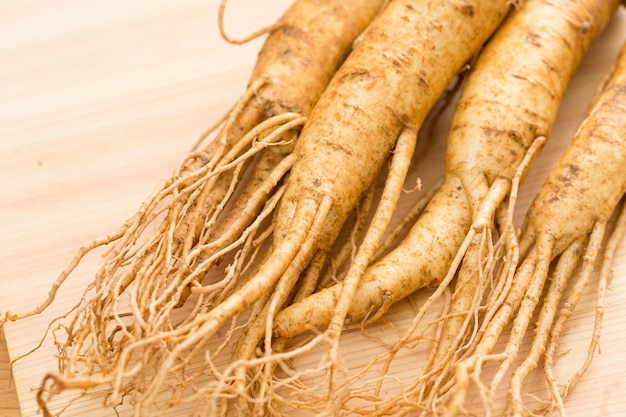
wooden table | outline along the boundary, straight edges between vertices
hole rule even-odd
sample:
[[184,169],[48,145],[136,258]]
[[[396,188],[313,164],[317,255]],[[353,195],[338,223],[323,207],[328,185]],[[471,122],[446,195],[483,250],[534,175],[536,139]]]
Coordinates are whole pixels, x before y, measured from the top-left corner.
[[19,405],[16,389],[10,370],[8,349],[6,343],[4,332],[0,329],[0,411],[0,416],[5,417],[18,417],[21,415]]
[[[0,3],[0,98],[0,171],[2,175],[0,209],[1,237],[0,307],[22,309],[45,296],[52,280],[66,265],[77,248],[88,240],[109,232],[134,211],[139,203],[172,168],[206,128],[219,118],[244,89],[260,40],[243,46],[228,46],[219,36],[216,24],[217,1],[124,0],[83,2],[78,0],[40,1],[7,0]],[[291,1],[273,0],[270,7],[250,7],[257,2],[236,2],[227,11],[226,22],[232,34],[237,36],[272,22]],[[3,338],[0,360],[0,417],[19,416],[15,385],[10,386],[6,345]],[[36,415],[31,389],[41,377],[40,363],[32,369],[16,366],[17,383],[24,417]],[[12,358],[30,348],[41,331],[30,323],[8,324],[6,332]]]
[[[6,0],[0,4],[0,98],[0,197],[0,308],[23,311],[43,300],[57,274],[67,265],[78,247],[113,230],[129,217],[162,177],[167,175],[202,131],[221,115],[243,91],[260,41],[241,46],[226,45],[216,31],[217,0],[106,0],[78,1]],[[569,416],[626,415],[626,367],[624,363],[626,327],[626,243],[622,245],[615,262],[616,277],[608,295],[601,353],[595,360],[588,375],[570,400]],[[622,9],[585,60],[569,90],[552,137],[528,176],[518,205],[526,208],[533,194],[575,130],[594,89],[626,35],[626,13]],[[82,291],[81,284],[98,265],[99,258],[89,258],[44,315],[5,326],[8,351],[13,359],[31,349],[40,338],[48,320],[63,311]],[[55,369],[54,351],[48,346],[15,365],[14,375],[23,417],[37,415],[33,392],[44,372]],[[233,35],[243,35],[272,21],[291,3],[287,0],[265,2],[239,0],[228,6],[226,24]],[[583,302],[571,324],[582,333],[569,332],[566,339],[571,348],[586,349],[592,305],[590,294]],[[18,416],[17,403],[8,387],[7,357],[0,350],[0,416]],[[433,151],[440,161],[444,149],[442,140]],[[427,166],[420,175],[433,177]]]

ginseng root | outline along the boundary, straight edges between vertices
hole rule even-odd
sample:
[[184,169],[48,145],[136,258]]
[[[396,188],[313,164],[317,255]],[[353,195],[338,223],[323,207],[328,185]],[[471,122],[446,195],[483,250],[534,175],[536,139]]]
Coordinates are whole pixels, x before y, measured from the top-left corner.
[[[610,219],[626,190],[626,123],[626,48],[623,48],[614,71],[587,117],[581,125],[569,147],[552,170],[529,210],[520,241],[521,262],[516,271],[506,297],[493,316],[484,323],[484,333],[471,353],[457,365],[452,397],[446,415],[453,416],[460,412],[471,380],[480,381],[480,374],[485,364],[493,361],[502,362],[489,384],[478,383],[487,409],[492,406],[493,392],[507,376],[507,371],[514,362],[535,311],[540,305],[530,350],[526,357],[510,376],[508,406],[511,414],[517,416],[525,415],[528,411],[522,396],[523,383],[526,377],[537,365],[541,356],[545,356],[545,374],[551,387],[552,398],[548,400],[548,411],[557,406],[564,415],[563,397],[569,390],[559,391],[553,367],[556,345],[566,323],[591,278]],[[616,245],[616,238],[623,234],[623,214],[615,230],[616,236],[610,238],[601,270],[600,282],[606,284],[610,261]],[[495,352],[495,345],[512,322],[512,328],[503,351]],[[594,338],[596,344],[600,326],[597,322]],[[571,288],[570,294],[564,299],[565,289]],[[583,372],[589,365],[589,358],[582,368]],[[582,257],[580,272],[575,272]]]
[[[171,177],[162,181],[134,215],[117,231],[82,248],[54,285],[47,300],[33,311],[19,314],[8,312],[5,319],[16,320],[44,311],[53,300],[57,290],[85,256],[100,246],[114,244],[65,329],[65,341],[61,341],[63,376],[49,381],[60,381],[57,388],[75,386],[74,381],[98,380],[100,384],[115,382],[117,389],[110,399],[113,403],[132,386],[150,379],[150,375],[115,370],[126,365],[130,354],[148,363],[159,354],[147,348],[140,354],[124,352],[131,346],[147,346],[151,340],[168,352],[179,329],[183,333],[189,324],[189,317],[221,301],[240,286],[237,278],[248,269],[271,228],[267,223],[282,193],[281,182],[296,160],[291,151],[304,122],[332,77],[351,49],[354,41],[379,12],[385,0],[360,0],[338,4],[334,1],[297,0],[271,28],[252,72],[247,90],[226,116],[218,133],[203,148],[198,143],[195,149],[183,158]],[[209,272],[226,257],[221,272],[225,276],[214,279]],[[54,393],[55,387],[46,386]]]
[[[263,316],[263,308],[257,302],[279,287],[277,294],[286,294],[315,257],[331,248],[347,217],[371,188],[393,150],[401,160],[410,159],[420,124],[445,88],[503,19],[510,7],[506,1],[485,2],[473,8],[462,2],[451,8],[449,2],[430,3],[428,7],[417,1],[402,0],[389,3],[358,40],[349,56],[335,75],[308,119],[296,143],[293,153],[298,157],[291,170],[272,225],[273,230],[272,247],[245,282],[212,308],[197,312],[186,321],[184,330],[173,334],[178,343],[165,353],[152,379],[137,399],[137,410],[147,410],[163,390],[167,379],[187,363],[188,353],[205,349],[223,327],[252,306]],[[296,407],[338,409],[342,392],[334,390],[338,338],[351,294],[345,293],[344,301],[340,300],[330,332],[307,347],[274,354],[269,353],[258,358],[236,360],[216,377],[219,381],[213,386],[208,385],[201,390],[217,407],[225,398],[239,396],[228,391],[240,367],[280,361],[298,355],[323,340],[329,341],[331,348],[327,367],[330,371],[327,393],[309,403],[301,402]],[[381,222],[369,227],[362,248],[344,282],[347,289],[357,283],[384,230],[402,183],[395,178],[385,199],[386,203],[378,206]],[[271,330],[272,310],[278,308],[283,296],[269,297],[268,323]],[[258,390],[251,402],[269,403],[268,398],[258,397],[263,392],[275,397],[274,387]],[[292,384],[283,382],[277,384],[309,395],[296,376]],[[127,349],[128,355],[151,341],[143,339]],[[404,176],[406,163],[401,163],[400,177]],[[449,19],[451,23],[443,26],[437,23]],[[264,349],[271,349],[271,343],[266,343]],[[463,47],[457,41],[464,38]]]
[[[335,76],[303,129],[294,151],[299,157],[291,171],[275,222],[273,250],[267,262],[261,266],[261,272],[250,279],[250,291],[246,295],[256,302],[260,288],[266,291],[277,282],[287,279],[285,271],[307,251],[304,265],[317,253],[330,249],[347,216],[378,176],[390,152],[411,152],[415,145],[399,145],[410,138],[415,136],[426,114],[451,80],[497,27],[510,7],[506,2],[493,2],[472,6],[465,2],[452,7],[448,4],[431,2],[429,7],[413,1],[396,1],[390,3],[360,38],[351,54]],[[331,414],[342,407],[342,396],[347,388],[338,391],[335,377],[339,374],[338,340],[356,288],[381,239],[390,217],[385,203],[378,206],[373,217],[381,221],[371,223],[343,282],[343,291],[328,312],[331,316],[326,333],[310,343],[309,348],[324,341],[329,343],[327,368],[329,372],[326,396],[308,392],[312,397],[311,408],[321,407]],[[308,227],[318,215],[324,217],[325,229],[317,235],[309,233],[303,241],[293,239],[297,232]],[[382,200],[394,207],[402,182],[394,181],[394,185]],[[461,51],[457,50],[451,41],[454,37],[468,39]],[[233,309],[227,314],[237,314],[233,306],[251,302],[240,298],[232,303]],[[432,56],[419,52],[427,44],[426,50],[438,51]],[[455,23],[443,27],[434,23],[447,20]],[[302,391],[303,387],[293,382],[294,390]],[[308,240],[316,240],[315,245],[309,250]],[[270,349],[272,343],[264,343],[264,349]],[[277,268],[269,274],[270,266]],[[266,354],[267,362],[272,355]],[[304,267],[294,271],[300,273]]]
[[[477,335],[476,318],[509,287],[503,284],[493,290],[485,307],[487,285],[496,278],[489,271],[503,255],[515,260],[517,245],[509,205],[514,205],[517,185],[525,169],[550,133],[562,97],[572,74],[594,38],[599,34],[620,2],[587,1],[583,3],[528,1],[511,14],[478,57],[464,85],[449,132],[444,181],[407,236],[396,248],[369,267],[357,289],[348,313],[352,323],[373,313],[377,318],[392,304],[421,288],[438,288],[417,315],[411,328],[387,354],[375,359],[390,362],[402,346],[417,337],[414,332],[431,305],[456,278],[456,289],[430,357],[414,384],[403,389],[401,396],[379,401],[378,411],[394,412],[417,403],[426,408],[433,407],[447,391],[446,385],[456,363]],[[338,284],[291,305],[276,316],[274,334],[281,337],[292,337],[311,328],[321,328],[329,323],[343,284]],[[502,237],[495,247],[491,235],[497,231]],[[500,271],[503,275],[511,272],[511,267]]]
[[[393,251],[372,266],[360,286],[350,313],[352,319],[359,320],[372,308],[377,309],[381,304],[379,295],[389,288],[397,301],[419,288],[437,287],[447,272],[472,223],[472,213],[476,213],[490,186],[499,177],[511,180],[531,144],[537,138],[547,136],[568,78],[554,75],[557,66],[544,66],[543,56],[534,60],[543,71],[545,79],[559,79],[559,85],[543,89],[542,99],[534,99],[539,95],[535,85],[542,85],[535,67],[527,70],[533,76],[520,74],[518,67],[509,73],[501,71],[502,63],[516,59],[521,45],[508,49],[509,42],[526,42],[510,33],[512,28],[521,20],[526,9],[532,9],[533,1],[529,7],[525,6],[510,17],[511,22],[504,25],[482,53],[468,80],[456,110],[450,131],[445,180],[421,215],[406,239]],[[321,327],[328,324],[330,307],[341,289],[340,285],[317,293],[307,300],[291,306],[276,318],[275,333],[283,337],[292,337],[312,327]],[[515,91],[526,85],[526,93],[508,97],[489,119],[484,112],[474,112],[476,106],[493,106],[492,99],[495,95],[504,95],[507,87],[502,78],[522,83]],[[570,62],[570,75],[583,53],[576,53],[576,57],[558,58],[560,72],[564,62]],[[522,114],[528,117],[522,121],[510,111],[511,100],[516,100]],[[579,42],[589,44],[592,36]],[[546,53],[552,56],[551,48],[545,47]],[[405,280],[396,279],[398,275],[406,276]],[[420,256],[427,252],[437,256]],[[487,65],[496,60],[499,65]],[[519,58],[526,64],[527,58]],[[485,80],[496,79],[489,84]],[[509,127],[504,126],[507,119]]]

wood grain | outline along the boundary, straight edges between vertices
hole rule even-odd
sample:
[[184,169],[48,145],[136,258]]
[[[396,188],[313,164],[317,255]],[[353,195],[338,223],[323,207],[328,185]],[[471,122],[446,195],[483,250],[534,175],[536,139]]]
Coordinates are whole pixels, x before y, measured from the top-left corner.
[[0,416],[5,417],[17,417],[21,416],[15,383],[13,380],[10,368],[8,350],[3,330],[0,327]]
[[[261,40],[242,46],[226,45],[216,31],[217,0],[104,0],[80,1],[6,0],[0,3],[0,27],[5,35],[0,38],[0,87],[3,99],[0,103],[0,249],[0,309],[25,310],[44,300],[52,282],[81,245],[114,230],[131,214],[159,181],[168,174],[204,129],[223,114],[243,90]],[[626,247],[623,243],[615,260],[615,276],[606,303],[606,314],[601,353],[568,404],[569,417],[626,415],[625,343],[626,327]],[[571,84],[550,141],[536,161],[525,182],[519,201],[521,214],[573,134],[597,85],[626,36],[626,14],[622,9],[592,49]],[[98,265],[100,258],[92,255],[63,288],[46,314],[5,326],[8,351],[13,359],[33,348],[40,341],[49,320],[67,309],[82,292],[83,284]],[[38,415],[33,393],[45,373],[55,369],[54,349],[47,340],[42,349],[15,364],[15,382],[23,417]],[[286,0],[265,2],[234,0],[227,11],[227,26],[234,36],[241,36],[274,20],[291,1]],[[561,343],[572,351],[561,362],[563,367],[575,370],[586,351],[593,312],[593,289],[589,291],[571,321],[571,327]],[[8,387],[7,357],[0,357],[0,416],[18,416],[14,394]],[[438,169],[430,167],[441,161],[445,144],[440,138],[418,173],[426,182],[438,175]],[[113,415],[95,402],[87,403],[66,415]],[[347,344],[346,357],[358,362],[359,347]]]

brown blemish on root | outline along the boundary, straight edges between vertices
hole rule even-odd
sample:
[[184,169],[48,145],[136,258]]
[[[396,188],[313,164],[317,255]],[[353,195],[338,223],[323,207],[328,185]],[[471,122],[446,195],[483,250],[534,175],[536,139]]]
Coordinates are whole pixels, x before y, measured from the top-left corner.
[[374,77],[369,70],[365,69],[355,69],[355,70],[347,72],[341,77],[342,81],[344,79],[356,80],[355,79],[361,78],[369,80],[374,78]]
[[465,1],[463,1],[458,7],[459,11],[463,14],[467,16],[472,17],[474,16],[474,7],[469,2]]
[[508,133],[509,138],[513,140],[515,142],[521,145],[525,148],[526,148],[525,143],[524,145],[523,137],[518,131],[514,130],[510,130]]
[[436,278],[433,278],[429,280],[428,285],[427,283],[428,288],[437,288],[440,284],[441,280]]
[[527,33],[525,38],[528,43],[535,46],[539,47],[542,46],[541,41],[540,43],[541,37],[538,33],[531,29]]
[[328,140],[324,143],[328,146],[332,148],[343,152],[347,154],[348,155],[352,155],[352,151],[351,149],[336,142],[330,141]]

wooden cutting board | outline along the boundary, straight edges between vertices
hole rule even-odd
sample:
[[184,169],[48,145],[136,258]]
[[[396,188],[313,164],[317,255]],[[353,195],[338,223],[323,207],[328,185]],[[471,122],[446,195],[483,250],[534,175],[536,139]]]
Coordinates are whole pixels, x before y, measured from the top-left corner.
[[[223,114],[243,90],[261,40],[237,47],[223,43],[216,29],[217,0],[94,0],[87,2],[75,0],[3,0],[0,9],[0,156],[0,309],[25,310],[41,302],[49,291],[50,285],[80,246],[117,228],[134,211],[162,177],[166,177],[204,129]],[[615,258],[615,276],[606,300],[606,313],[601,350],[581,385],[569,400],[569,416],[626,416],[626,320],[626,241]],[[528,175],[519,200],[521,214],[581,121],[590,97],[626,36],[626,13],[622,8],[588,55],[571,84],[552,137]],[[36,346],[50,320],[76,301],[90,272],[97,267],[100,259],[91,257],[63,288],[56,302],[41,316],[4,326],[10,357],[15,358]],[[47,340],[41,350],[14,365],[14,377],[23,417],[37,416],[34,392],[45,372],[55,370],[54,349]],[[291,1],[271,1],[233,0],[227,10],[226,25],[233,36],[242,36],[275,20]],[[571,320],[571,326],[563,341],[571,350],[585,353],[593,314],[593,287]],[[66,415],[92,414],[103,409],[94,401]],[[427,179],[436,176],[440,167],[422,164],[420,176]],[[440,140],[433,150],[433,160],[442,159],[444,142]],[[0,382],[6,381],[6,362],[0,366]],[[344,353],[350,359],[349,344]]]

